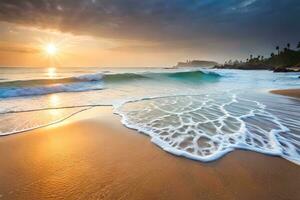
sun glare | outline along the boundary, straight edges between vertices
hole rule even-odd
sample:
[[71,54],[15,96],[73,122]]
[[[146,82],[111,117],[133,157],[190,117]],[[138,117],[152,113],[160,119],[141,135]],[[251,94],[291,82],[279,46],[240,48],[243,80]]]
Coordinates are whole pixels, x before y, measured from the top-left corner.
[[52,94],[51,96],[50,94],[49,101],[50,106],[55,107],[59,105],[60,103],[60,99],[58,95],[56,94]]
[[47,69],[47,73],[49,78],[53,78],[56,77],[56,68],[52,67]]
[[50,43],[46,45],[45,50],[48,55],[55,55],[57,52],[57,48],[55,44],[51,43]]

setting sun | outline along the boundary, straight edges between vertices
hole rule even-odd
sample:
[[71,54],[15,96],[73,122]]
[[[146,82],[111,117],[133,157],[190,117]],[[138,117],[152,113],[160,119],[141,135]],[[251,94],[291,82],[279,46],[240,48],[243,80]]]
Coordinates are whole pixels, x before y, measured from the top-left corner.
[[57,52],[57,48],[55,44],[51,43],[50,43],[46,45],[45,50],[48,55],[55,55]]

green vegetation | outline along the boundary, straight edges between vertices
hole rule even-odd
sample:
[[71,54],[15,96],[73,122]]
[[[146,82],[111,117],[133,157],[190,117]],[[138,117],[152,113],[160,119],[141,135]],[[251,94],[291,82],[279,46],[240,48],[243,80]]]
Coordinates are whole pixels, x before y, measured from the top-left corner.
[[276,46],[277,53],[276,54],[272,52],[268,58],[264,58],[264,56],[259,56],[255,57],[251,55],[245,60],[247,61],[237,61],[239,60],[234,61],[230,60],[225,62],[225,64],[220,66],[216,66],[216,68],[221,68],[242,69],[248,70],[255,69],[266,69],[273,70],[276,72],[278,72],[300,71],[300,42],[299,42],[294,50],[291,47],[290,43],[287,43],[286,47],[282,49],[278,46]]

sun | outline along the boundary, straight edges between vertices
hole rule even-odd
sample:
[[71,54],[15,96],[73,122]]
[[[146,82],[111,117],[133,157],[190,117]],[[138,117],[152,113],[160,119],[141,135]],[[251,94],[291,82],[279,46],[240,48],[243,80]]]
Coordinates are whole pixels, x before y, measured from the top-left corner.
[[52,43],[48,43],[50,44],[46,44],[45,49],[45,50],[47,54],[52,56],[56,54],[58,50],[56,45]]

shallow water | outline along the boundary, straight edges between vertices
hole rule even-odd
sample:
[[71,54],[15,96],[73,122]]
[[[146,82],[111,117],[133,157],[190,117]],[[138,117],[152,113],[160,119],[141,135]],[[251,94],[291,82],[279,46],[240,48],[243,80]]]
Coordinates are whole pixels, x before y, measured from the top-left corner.
[[276,74],[268,71],[254,71],[194,69],[176,69],[172,70],[143,68],[137,69],[64,68],[58,69],[14,68],[0,68],[0,134],[5,135],[22,132],[61,121],[72,115],[94,106],[111,105],[115,107],[115,113],[122,115],[122,121],[127,127],[136,129],[150,136],[152,141],[165,150],[174,154],[201,161],[209,161],[217,159],[223,155],[237,148],[250,150],[272,155],[280,156],[300,165],[300,100],[269,94],[268,91],[272,89],[291,88],[300,88],[299,74],[280,73]]

